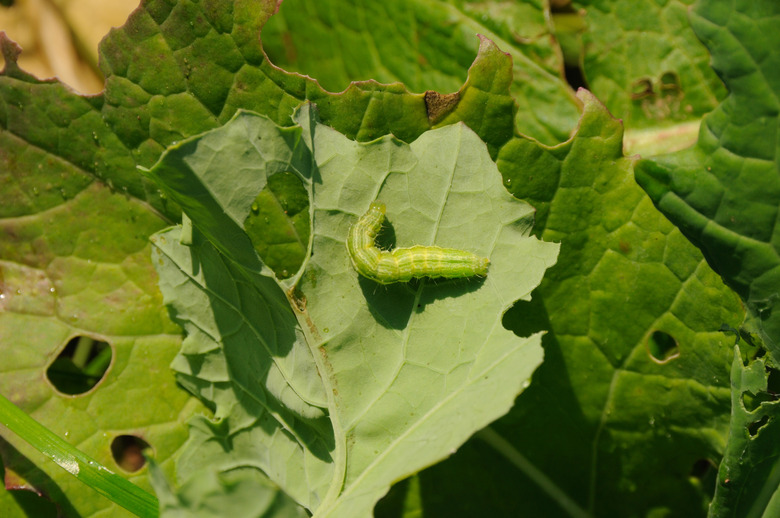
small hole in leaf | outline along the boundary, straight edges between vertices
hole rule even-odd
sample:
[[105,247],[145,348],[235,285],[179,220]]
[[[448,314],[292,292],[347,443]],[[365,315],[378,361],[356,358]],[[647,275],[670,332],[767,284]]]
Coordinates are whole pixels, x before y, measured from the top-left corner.
[[149,443],[138,437],[131,435],[121,435],[114,438],[111,444],[111,449],[112,455],[117,465],[124,470],[128,472],[135,472],[141,469],[145,465],[146,461],[142,451],[150,447]]
[[694,462],[689,475],[693,482],[697,484],[710,495],[714,495],[715,488],[717,480],[717,466],[711,459],[700,459]]
[[69,395],[79,395],[85,393],[94,387],[104,376],[112,360],[112,349],[108,343],[88,336],[81,335],[70,339],[65,347],[55,360],[51,363],[46,372],[46,377],[59,392]]
[[748,432],[751,437],[755,437],[759,432],[762,427],[767,424],[769,420],[769,416],[766,415],[757,421],[755,421],[748,425]]
[[571,0],[550,0],[550,9],[552,13],[575,13],[575,10],[571,4]]
[[772,395],[776,400],[780,394],[780,371],[772,368],[767,368],[768,375],[767,384],[767,392]]
[[652,81],[648,78],[643,78],[634,82],[631,86],[631,99],[637,100],[652,96],[654,95],[653,86]]
[[707,459],[698,459],[693,465],[690,474],[691,477],[698,479],[704,479],[707,475],[713,471],[716,467],[711,460]]
[[762,391],[755,394],[746,390],[741,397],[743,407],[749,412],[754,412],[764,403],[775,401],[776,397],[772,394]]
[[757,401],[756,395],[749,392],[746,392],[741,395],[742,405],[748,412],[752,412],[756,410],[760,403],[760,401]]
[[661,89],[665,91],[676,92],[680,91],[680,81],[678,75],[674,72],[665,72],[661,77],[659,83]]
[[654,331],[648,339],[647,344],[648,352],[654,360],[660,363],[664,363],[679,356],[679,348],[677,342],[671,335],[662,331]]

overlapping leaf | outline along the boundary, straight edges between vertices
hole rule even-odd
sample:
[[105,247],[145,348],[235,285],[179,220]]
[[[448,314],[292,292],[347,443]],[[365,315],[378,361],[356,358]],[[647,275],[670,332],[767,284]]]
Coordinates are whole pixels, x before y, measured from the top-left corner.
[[587,29],[583,34],[583,70],[588,86],[605,104],[610,111],[622,119],[626,127],[626,147],[629,154],[640,153],[645,156],[678,150],[692,145],[702,116],[712,110],[726,93],[719,79],[709,66],[709,55],[706,48],[698,41],[688,21],[688,10],[695,0],[575,0],[574,5],[584,11]]
[[[162,222],[144,211],[178,217],[179,209],[135,171],[135,163],[151,165],[170,141],[216,125],[230,117],[240,105],[260,109],[288,124],[292,108],[306,95],[320,99],[321,114],[355,137],[365,139],[391,131],[410,140],[430,126],[424,95],[410,95],[401,85],[385,86],[370,82],[356,85],[340,96],[327,95],[307,81],[274,68],[265,61],[257,37],[258,30],[275,8],[275,2],[226,2],[218,3],[144,3],[125,27],[114,31],[101,48],[107,81],[105,94],[92,97],[78,96],[56,81],[41,82],[15,66],[19,49],[4,36],[1,43],[6,66],[0,76],[2,140],[5,179],[3,212],[10,234],[16,234],[17,219],[34,229],[32,245],[23,247],[15,237],[6,242],[10,269],[4,270],[9,286],[18,287],[24,296],[14,297],[18,306],[52,308],[52,294],[41,290],[38,263],[25,276],[15,271],[39,260],[41,235],[52,234],[57,254],[70,254],[75,235],[101,236],[90,244],[91,262],[105,254],[119,262],[125,251],[131,256],[133,282],[146,286],[151,297],[134,295],[123,301],[144,313],[144,319],[126,310],[122,314],[136,321],[127,328],[119,316],[119,299],[104,303],[113,291],[133,286],[121,274],[101,273],[99,281],[90,281],[95,265],[73,269],[67,260],[67,281],[72,289],[91,284],[82,297],[68,297],[66,311],[77,320],[91,314],[100,321],[85,331],[104,336],[100,326],[121,327],[124,333],[143,323],[147,328],[159,320],[159,305],[149,282],[154,282],[141,250],[133,246],[127,251],[107,236],[123,235],[142,240]],[[56,485],[65,482],[70,496],[91,498],[90,489],[71,485],[65,473],[55,471],[51,479],[39,477],[47,492],[62,502],[68,501]],[[114,233],[111,214],[117,209],[110,200],[129,203],[130,215]],[[38,373],[46,356],[55,353],[67,340],[64,336],[50,343],[43,340]],[[225,85],[226,73],[235,72],[227,100],[217,85]],[[485,95],[476,94],[473,114],[480,113]],[[8,360],[6,381],[16,367],[29,365]],[[499,134],[511,133],[511,109],[508,124],[502,124]],[[499,52],[485,41],[482,49],[491,56]],[[151,383],[139,382],[162,395],[166,390]],[[169,449],[157,455],[172,454],[177,447],[169,442]],[[20,389],[11,380],[7,394]],[[219,117],[214,116],[222,99],[225,103]],[[281,261],[280,272],[295,263]],[[92,450],[91,455],[103,459],[104,455]],[[456,108],[449,104],[444,114]],[[6,309],[5,319],[14,312]],[[104,214],[92,213],[99,207]],[[116,307],[116,313],[103,311]]]
[[[729,371],[733,338],[717,331],[724,323],[735,327],[742,315],[737,298],[726,288],[697,251],[655,208],[630,175],[634,159],[622,158],[621,126],[589,92],[579,92],[586,109],[574,138],[552,149],[518,137],[499,150],[498,164],[511,191],[538,206],[536,228],[544,239],[562,242],[558,264],[549,271],[530,304],[520,303],[506,315],[504,324],[524,335],[540,327],[552,330],[544,339],[545,359],[529,388],[518,399],[511,413],[491,426],[492,432],[472,441],[449,460],[419,475],[419,487],[426,516],[447,516],[466,510],[494,515],[563,516],[622,516],[627,508],[643,513],[668,512],[676,516],[703,516],[709,499],[704,466],[713,472],[725,444],[730,404]],[[512,491],[513,498],[491,498],[495,491]]]
[[730,93],[723,103],[704,120],[697,145],[692,149],[665,157],[640,162],[637,169],[637,179],[660,209],[700,248],[712,266],[745,302],[752,318],[751,328],[761,336],[777,362],[780,358],[780,313],[774,309],[780,296],[780,230],[776,224],[780,199],[780,141],[776,138],[780,108],[780,56],[771,50],[780,46],[780,36],[774,28],[780,20],[780,5],[770,0],[729,2],[714,0],[702,0],[692,13],[691,20],[696,32],[713,52],[713,66],[723,79]]
[[340,92],[353,80],[372,79],[382,82],[400,82],[413,91],[428,92],[428,115],[435,115],[432,104],[438,104],[436,93],[449,94],[447,104],[456,105],[464,75],[479,47],[475,34],[482,34],[512,56],[513,66],[510,87],[518,106],[514,124],[520,132],[552,145],[568,137],[578,115],[578,106],[571,89],[562,79],[562,64],[549,35],[543,2],[477,2],[469,0],[397,0],[393,2],[367,2],[360,0],[331,0],[312,3],[300,0],[284,0],[277,15],[269,20],[262,33],[264,47],[274,63],[287,70],[294,70],[314,77],[327,89]]
[[[239,465],[260,468],[296,500],[319,516],[366,516],[393,482],[443,458],[480,428],[507,411],[540,360],[539,334],[522,340],[501,326],[502,315],[512,302],[528,295],[556,255],[557,246],[529,238],[532,208],[508,195],[483,143],[466,126],[456,125],[424,134],[409,146],[389,137],[363,146],[312,120],[307,106],[297,118],[303,129],[284,130],[256,114],[241,114],[222,128],[172,148],[150,173],[193,220],[192,238],[174,228],[156,237],[163,291],[189,335],[176,365],[190,388],[216,406],[221,422],[198,421],[194,425],[192,443],[180,466],[185,477],[205,466],[226,470]],[[429,244],[468,249],[491,258],[487,279],[416,282],[385,287],[362,278],[352,269],[345,245],[347,229],[376,197],[386,203],[398,245]],[[242,227],[269,175],[283,170],[297,174],[312,195],[313,231],[310,260],[292,281],[278,283],[259,259]],[[284,291],[299,280],[294,293]]]
[[[723,338],[712,331],[724,323],[736,327],[738,309],[698,256],[664,220],[660,220],[626,178],[627,164],[616,150],[616,128],[609,119],[591,114],[580,125],[588,131],[561,147],[545,148],[519,138],[504,148],[513,135],[514,102],[508,91],[514,72],[506,57],[485,40],[466,87],[455,96],[411,95],[400,85],[357,84],[336,97],[321,91],[310,81],[273,68],[263,57],[256,34],[275,7],[275,2],[183,2],[146,2],[126,27],[113,32],[103,49],[108,78],[106,95],[83,100],[55,83],[38,83],[13,66],[13,48],[5,43],[6,68],[1,78],[4,150],[21,146],[22,151],[2,157],[18,165],[12,186],[28,206],[12,217],[53,207],[90,187],[94,175],[174,218],[179,210],[135,174],[133,164],[152,165],[164,147],[174,141],[228,121],[240,106],[262,112],[281,124],[289,124],[290,111],[304,98],[317,99],[323,119],[350,137],[365,141],[390,132],[410,142],[432,125],[464,120],[488,144],[512,190],[537,204],[541,235],[563,242],[563,255],[556,274],[535,298],[539,304],[521,307],[506,319],[513,328],[528,331],[523,319],[550,320],[554,332],[546,343],[547,359],[533,386],[518,402],[518,413],[496,429],[515,451],[471,443],[448,463],[424,473],[410,487],[419,489],[426,514],[447,513],[451,505],[485,515],[487,503],[496,506],[501,514],[517,515],[521,511],[550,516],[559,504],[538,490],[563,493],[576,509],[612,512],[610,505],[653,510],[660,498],[683,515],[700,514],[707,497],[706,482],[693,467],[715,460],[723,448],[727,407]],[[182,378],[193,390],[210,391],[217,408],[236,413],[216,427],[200,420],[192,430],[193,441],[203,440],[205,458],[237,437],[236,451],[255,448],[256,438],[240,432],[257,423],[254,404],[244,398],[237,407],[226,364],[209,348],[209,339],[192,334],[185,350],[203,354],[203,363],[190,365],[178,358],[177,369],[197,368],[198,377]],[[681,356],[658,366],[646,355],[656,331],[675,339]],[[518,102],[532,105],[539,92],[520,89]],[[69,163],[88,174],[70,180]],[[536,469],[523,476],[522,453]],[[37,306],[50,295],[41,293],[25,302]],[[712,13],[719,13],[720,2],[706,2]],[[183,458],[185,473],[197,458]],[[555,111],[539,117],[567,117]],[[756,220],[756,228],[767,228],[766,222]],[[768,130],[754,140],[764,143]],[[33,176],[23,174],[43,164]],[[507,499],[522,489],[521,499]],[[68,496],[80,493],[68,486]],[[668,1],[669,10],[681,5]],[[280,443],[290,439],[281,432]]]
[[151,475],[160,500],[160,518],[222,518],[226,516],[249,516],[255,518],[305,518],[310,515],[299,506],[261,473],[251,468],[236,469],[219,474],[216,470],[202,470],[192,477],[180,488],[175,489],[171,487],[159,468],[153,466]]
[[778,468],[780,461],[780,452],[776,438],[780,421],[780,404],[775,396],[768,392],[768,379],[777,375],[777,371],[770,368],[763,357],[745,365],[738,346],[735,351],[731,375],[732,383],[732,411],[729,440],[718,475],[718,484],[710,510],[709,516],[718,518],[752,516],[774,517],[780,510],[778,496],[780,492],[780,480]]
[[[107,466],[146,486],[145,471],[135,474],[124,473],[111,453],[112,441],[122,434],[142,438],[156,451],[167,472],[173,472],[171,458],[187,437],[183,426],[188,415],[200,407],[177,388],[167,365],[180,347],[180,332],[165,313],[149,256],[148,235],[166,224],[146,206],[91,180],[83,171],[34,147],[16,142],[0,151],[3,205],[0,232],[0,335],[3,360],[0,369],[0,391],[42,423]],[[34,490],[52,499],[65,516],[130,515],[97,494],[13,435],[4,432],[0,444],[7,488]],[[73,396],[59,392],[47,379],[48,367],[71,339],[84,336],[109,343],[113,358],[104,379],[88,393]],[[19,492],[2,492],[0,498],[4,516],[20,516]],[[2,132],[6,144],[14,138]],[[87,214],[98,215],[99,221],[89,218]]]

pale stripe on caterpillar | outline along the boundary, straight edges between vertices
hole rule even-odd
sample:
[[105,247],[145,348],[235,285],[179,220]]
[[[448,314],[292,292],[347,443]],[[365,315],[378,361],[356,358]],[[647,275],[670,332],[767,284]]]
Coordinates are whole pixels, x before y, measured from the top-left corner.
[[407,282],[414,278],[463,278],[475,276],[486,276],[489,264],[489,260],[464,250],[419,245],[403,248],[397,248],[391,251],[381,250],[375,244],[375,238],[381,227],[385,217],[385,204],[374,200],[369,209],[350,229],[346,243],[350,258],[356,271],[365,277],[382,284],[401,282]]

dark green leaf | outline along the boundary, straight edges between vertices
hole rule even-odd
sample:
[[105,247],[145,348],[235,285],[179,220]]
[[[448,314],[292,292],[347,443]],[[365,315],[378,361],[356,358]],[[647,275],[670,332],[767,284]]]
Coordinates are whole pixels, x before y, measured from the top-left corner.
[[636,178],[656,204],[704,254],[710,264],[739,295],[746,304],[751,318],[749,328],[760,335],[776,361],[780,360],[780,312],[777,305],[780,295],[780,226],[776,225],[780,195],[780,142],[777,138],[780,86],[780,55],[770,49],[780,48],[780,33],[774,29],[780,21],[780,4],[772,0],[741,1],[702,0],[690,14],[694,29],[713,53],[713,66],[725,82],[730,94],[703,122],[697,145],[690,150],[638,163]]
[[728,443],[718,473],[718,484],[709,514],[711,518],[768,517],[777,516],[780,509],[780,449],[777,439],[780,425],[780,404],[777,400],[777,394],[767,392],[768,377],[778,377],[778,371],[769,367],[762,357],[745,365],[739,347],[735,347],[731,376],[732,380],[732,413]]

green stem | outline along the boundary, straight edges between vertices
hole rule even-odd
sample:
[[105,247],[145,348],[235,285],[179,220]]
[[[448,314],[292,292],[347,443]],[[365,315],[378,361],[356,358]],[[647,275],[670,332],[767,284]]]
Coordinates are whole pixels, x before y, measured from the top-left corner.
[[93,347],[95,343],[95,340],[86,336],[81,336],[78,340],[72,359],[73,363],[80,369],[83,369],[87,362],[92,352]]
[[156,497],[125,479],[115,474],[30,417],[5,397],[0,394],[0,423],[67,471],[102,495],[140,517],[153,518],[159,516],[159,505]]
[[84,367],[83,371],[85,375],[92,377],[100,378],[107,369],[112,359],[112,350],[110,346],[107,346],[101,351]]
[[590,518],[589,514],[584,510],[568,495],[540,470],[534,465],[518,450],[508,441],[491,428],[488,427],[476,433],[475,437],[482,440],[493,448],[534,482],[566,512],[571,518]]

